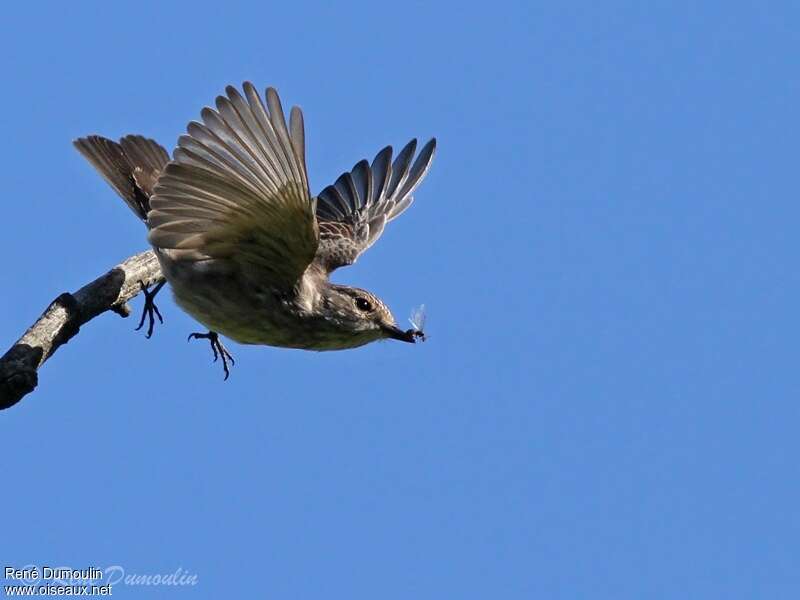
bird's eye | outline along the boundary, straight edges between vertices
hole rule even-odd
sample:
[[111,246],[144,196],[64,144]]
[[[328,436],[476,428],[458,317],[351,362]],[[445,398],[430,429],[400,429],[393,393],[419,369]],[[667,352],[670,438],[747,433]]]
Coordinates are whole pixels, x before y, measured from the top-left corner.
[[358,309],[365,312],[370,312],[373,308],[372,304],[366,299],[362,297],[358,297],[355,299],[355,303]]

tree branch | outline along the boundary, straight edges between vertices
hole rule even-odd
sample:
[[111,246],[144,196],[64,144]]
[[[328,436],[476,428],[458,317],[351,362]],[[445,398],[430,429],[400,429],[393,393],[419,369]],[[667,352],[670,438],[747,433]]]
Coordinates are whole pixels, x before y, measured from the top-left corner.
[[72,294],[64,292],[54,300],[39,318],[11,348],[0,359],[0,410],[8,408],[20,401],[24,396],[34,390],[38,382],[38,368],[62,345],[66,343],[79,332],[80,327],[99,315],[110,310],[126,318],[130,313],[130,308],[126,303],[141,292],[140,281],[147,287],[164,280],[156,255],[151,250],[130,257],[103,275]]

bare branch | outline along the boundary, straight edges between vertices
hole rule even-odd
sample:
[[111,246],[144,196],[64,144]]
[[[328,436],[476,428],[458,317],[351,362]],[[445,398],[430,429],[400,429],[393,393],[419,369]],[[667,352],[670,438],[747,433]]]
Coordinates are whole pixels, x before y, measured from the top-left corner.
[[66,343],[79,332],[80,327],[99,315],[110,310],[126,318],[130,313],[130,309],[126,303],[141,292],[140,282],[150,286],[164,280],[156,255],[151,250],[130,257],[100,277],[71,294],[63,293],[52,302],[42,315],[0,359],[0,410],[11,407],[34,389],[38,382],[37,370],[60,346]]

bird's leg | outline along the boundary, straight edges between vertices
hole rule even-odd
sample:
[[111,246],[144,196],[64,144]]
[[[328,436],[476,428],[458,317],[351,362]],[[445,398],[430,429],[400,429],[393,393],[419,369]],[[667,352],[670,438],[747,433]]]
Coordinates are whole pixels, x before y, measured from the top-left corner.
[[152,336],[154,328],[155,316],[163,325],[163,319],[154,301],[155,296],[166,283],[165,280],[157,284],[152,291],[141,281],[139,281],[140,286],[145,298],[145,302],[141,318],[136,330],[137,331],[142,328],[146,317],[149,319],[146,337],[148,339]]
[[235,365],[235,361],[233,357],[221,342],[217,333],[212,331],[205,333],[193,333],[188,336],[188,341],[192,339],[209,339],[215,362],[220,358],[222,359],[224,374],[225,372],[224,380],[227,380],[230,374],[228,364],[229,359],[231,366]]

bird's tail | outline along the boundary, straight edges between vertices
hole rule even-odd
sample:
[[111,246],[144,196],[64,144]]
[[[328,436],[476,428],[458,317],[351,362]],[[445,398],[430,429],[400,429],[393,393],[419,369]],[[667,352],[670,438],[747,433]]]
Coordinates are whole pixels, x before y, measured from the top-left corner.
[[125,136],[118,142],[99,136],[93,135],[76,139],[73,143],[77,150],[98,170],[101,175],[122,198],[138,217],[146,222],[150,208],[149,201],[159,175],[169,160],[169,156],[165,149],[153,140],[136,135]]

